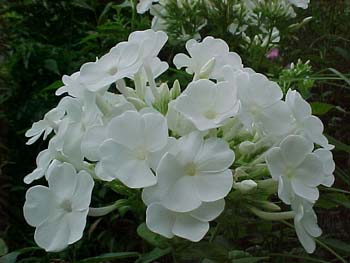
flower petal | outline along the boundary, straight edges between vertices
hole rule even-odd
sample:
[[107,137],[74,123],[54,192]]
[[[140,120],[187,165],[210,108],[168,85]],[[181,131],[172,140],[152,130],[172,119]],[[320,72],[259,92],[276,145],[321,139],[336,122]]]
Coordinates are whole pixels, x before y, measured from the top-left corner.
[[220,173],[201,173],[194,176],[195,188],[198,194],[201,201],[208,202],[216,201],[225,197],[230,191],[232,187],[233,183],[233,176],[231,170],[226,170]]
[[68,244],[72,244],[81,239],[82,238],[84,229],[85,229],[88,211],[88,209],[84,209],[86,210],[78,211],[74,211],[65,215],[67,217],[67,221],[69,226],[70,233],[69,237]]
[[25,219],[29,225],[36,227],[42,223],[42,222],[48,218],[50,211],[51,206],[52,208],[52,197],[51,192],[48,187],[40,186],[34,186],[29,189],[26,193],[26,200],[23,209]]
[[297,135],[290,135],[284,139],[281,143],[280,148],[281,146],[281,153],[284,160],[286,164],[290,165],[292,167],[296,167],[300,165],[302,161],[306,158],[306,155],[310,153],[313,149],[313,143],[301,136]]
[[189,213],[191,216],[201,221],[206,222],[214,220],[217,217],[223,212],[225,206],[225,202],[223,198],[213,202],[202,202],[201,206],[194,210]]
[[193,242],[197,242],[201,240],[209,230],[209,223],[207,222],[203,222],[192,217],[186,214],[182,215],[178,214],[175,221],[172,231],[175,235],[189,240]]
[[76,188],[73,196],[72,197],[72,206],[73,210],[83,210],[88,209],[89,206],[91,201],[91,196],[94,185],[94,182],[90,175],[85,171],[80,171],[77,176],[78,177],[77,182]]
[[161,205],[157,203],[153,203],[147,207],[146,214],[146,224],[148,228],[152,231],[168,238],[172,238],[174,236],[172,232],[172,228],[175,221],[175,213],[172,212]]

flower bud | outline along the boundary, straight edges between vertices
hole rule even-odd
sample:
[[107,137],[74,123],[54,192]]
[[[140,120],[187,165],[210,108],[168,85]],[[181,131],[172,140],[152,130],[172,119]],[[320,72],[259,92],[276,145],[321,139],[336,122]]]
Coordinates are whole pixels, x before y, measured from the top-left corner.
[[255,151],[255,144],[249,141],[243,141],[239,146],[239,150],[243,155],[247,155]]
[[181,89],[179,81],[176,79],[173,84],[172,88],[170,90],[170,98],[172,99],[176,99],[181,93]]
[[245,180],[241,182],[235,183],[233,187],[234,189],[238,190],[243,193],[247,193],[247,192],[251,191],[257,187],[257,183],[255,181],[248,179],[250,180]]

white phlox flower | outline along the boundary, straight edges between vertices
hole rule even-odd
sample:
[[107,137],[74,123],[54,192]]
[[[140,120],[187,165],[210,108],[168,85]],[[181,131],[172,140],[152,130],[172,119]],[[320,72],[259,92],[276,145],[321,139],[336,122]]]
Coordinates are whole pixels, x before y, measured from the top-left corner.
[[233,86],[229,85],[229,82],[222,81],[217,84],[209,80],[199,80],[190,83],[183,94],[176,99],[175,109],[181,113],[195,125],[197,129],[203,131],[221,126],[227,119],[233,116],[237,113],[238,105],[238,101],[235,95],[235,90]]
[[228,65],[237,70],[243,68],[241,59],[238,54],[229,51],[229,47],[224,41],[220,39],[216,39],[212,37],[206,37],[203,41],[199,43],[192,39],[186,42],[186,48],[190,56],[181,53],[176,55],[173,61],[175,65],[178,69],[184,67],[186,68],[186,72],[190,74],[194,74],[198,77],[205,67],[211,60],[213,64],[212,69],[209,73],[207,77],[210,78],[222,80],[223,78],[223,68]]
[[281,142],[280,147],[275,147],[271,149],[266,157],[267,165],[273,179],[278,182],[278,196],[285,204],[290,204],[295,195],[299,196],[311,202],[316,201],[319,197],[319,192],[317,188],[324,180],[323,171],[323,165],[321,160],[312,151],[314,147],[313,143],[298,135],[290,135]]
[[301,96],[297,91],[293,90],[288,90],[286,97],[286,102],[291,112],[294,119],[295,132],[303,135],[311,140],[315,143],[329,150],[334,148],[334,146],[329,144],[327,138],[323,134],[324,127],[321,120],[317,117],[312,115],[311,107]]
[[86,218],[88,213],[92,190],[94,185],[93,181],[89,174],[84,171],[82,171],[77,174],[73,166],[67,163],[56,165],[51,171],[48,180],[49,187],[41,186],[35,186],[29,189],[26,194],[26,201],[23,209],[25,218],[28,224],[36,228],[34,238],[37,244],[41,247],[50,252],[60,251],[69,245],[81,239],[86,223]]
[[147,187],[156,183],[156,179],[151,170],[156,168],[152,157],[153,154],[157,155],[157,151],[161,151],[168,143],[168,130],[165,117],[158,113],[147,113],[143,114],[133,111],[128,111],[123,114],[111,120],[107,126],[107,138],[100,147],[99,151],[101,158],[100,162],[96,166],[96,175],[101,179],[109,181],[118,179],[129,187],[136,188]]
[[212,202],[223,198],[228,194],[232,187],[233,179],[231,171],[228,169],[232,164],[234,160],[234,152],[229,149],[228,145],[224,140],[216,138],[211,138],[204,140],[199,132],[194,132],[183,137],[178,140],[176,151],[166,153],[159,163],[156,171],[157,179],[157,185],[144,189],[144,195],[150,195],[155,194],[159,196],[159,203],[166,208],[175,212],[186,212],[191,211],[197,208],[204,202]]

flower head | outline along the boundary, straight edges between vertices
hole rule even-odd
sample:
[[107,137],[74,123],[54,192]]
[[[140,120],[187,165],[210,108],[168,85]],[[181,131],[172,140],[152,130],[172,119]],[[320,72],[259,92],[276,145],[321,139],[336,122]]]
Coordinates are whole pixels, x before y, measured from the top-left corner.
[[26,221],[32,226],[36,227],[34,238],[38,245],[48,251],[53,252],[62,250],[67,246],[81,239],[83,231],[85,227],[94,182],[88,173],[82,171],[77,174],[73,166],[67,163],[59,164],[52,168],[48,180],[49,187],[41,186],[35,186],[29,189],[26,194],[26,201],[23,209]]

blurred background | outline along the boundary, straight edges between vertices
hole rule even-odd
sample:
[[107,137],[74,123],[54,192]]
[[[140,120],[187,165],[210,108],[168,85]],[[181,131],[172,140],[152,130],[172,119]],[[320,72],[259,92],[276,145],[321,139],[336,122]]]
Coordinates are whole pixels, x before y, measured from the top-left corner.
[[[24,220],[22,210],[27,186],[23,182],[23,177],[34,169],[36,155],[48,145],[41,141],[26,147],[25,131],[30,128],[32,123],[41,119],[46,112],[57,104],[58,99],[54,94],[55,90],[62,85],[61,78],[64,74],[69,75],[77,71],[83,63],[91,61],[105,53],[118,42],[126,40],[130,32],[151,28],[152,17],[149,13],[137,14],[135,2],[128,1],[86,0],[1,0],[0,5],[0,238],[0,256],[11,253],[0,259],[0,262],[73,262],[105,253],[120,251],[132,251],[145,252],[152,251],[152,246],[136,233],[137,226],[145,219],[131,208],[126,208],[123,214],[117,213],[98,219],[90,219],[83,239],[63,252],[47,254],[35,248],[33,237],[34,229],[28,226]],[[269,10],[261,11],[271,29],[267,43],[253,42],[254,35],[263,34],[252,26],[244,30],[244,34],[231,26],[235,20],[234,14],[226,14],[227,7],[222,0],[212,0],[218,13],[210,13],[204,5],[177,6],[176,1],[170,0],[166,18],[169,42],[160,55],[173,68],[160,78],[173,81],[176,77],[183,83],[190,77],[177,71],[171,61],[176,52],[185,51],[184,44],[191,37],[199,38],[207,35],[222,38],[229,43],[231,50],[241,55],[244,65],[264,74],[279,82],[285,91],[289,88],[296,89],[312,103],[313,113],[321,118],[325,126],[325,132],[331,143],[337,146],[333,152],[337,166],[335,171],[336,181],[334,188],[325,190],[316,206],[320,226],[324,230],[323,241],[334,253],[319,247],[315,254],[309,258],[302,250],[292,230],[278,224],[249,222],[254,226],[238,231],[233,231],[230,246],[238,250],[250,248],[251,254],[272,256],[268,261],[231,261],[239,262],[350,262],[350,68],[350,0],[312,0],[308,9],[295,9],[296,15],[286,18],[286,14],[274,13]],[[176,262],[200,262],[200,254],[207,249],[194,244]],[[119,194],[110,190],[95,188],[93,203],[98,205],[101,199],[114,201]],[[221,245],[211,245],[206,252],[221,256]],[[175,262],[173,255],[162,256],[160,251],[158,262]],[[243,218],[232,218],[232,227],[238,227]],[[279,30],[278,41],[272,37],[273,27]],[[133,262],[133,259],[122,259],[116,262]],[[152,260],[139,262],[156,262]]]

